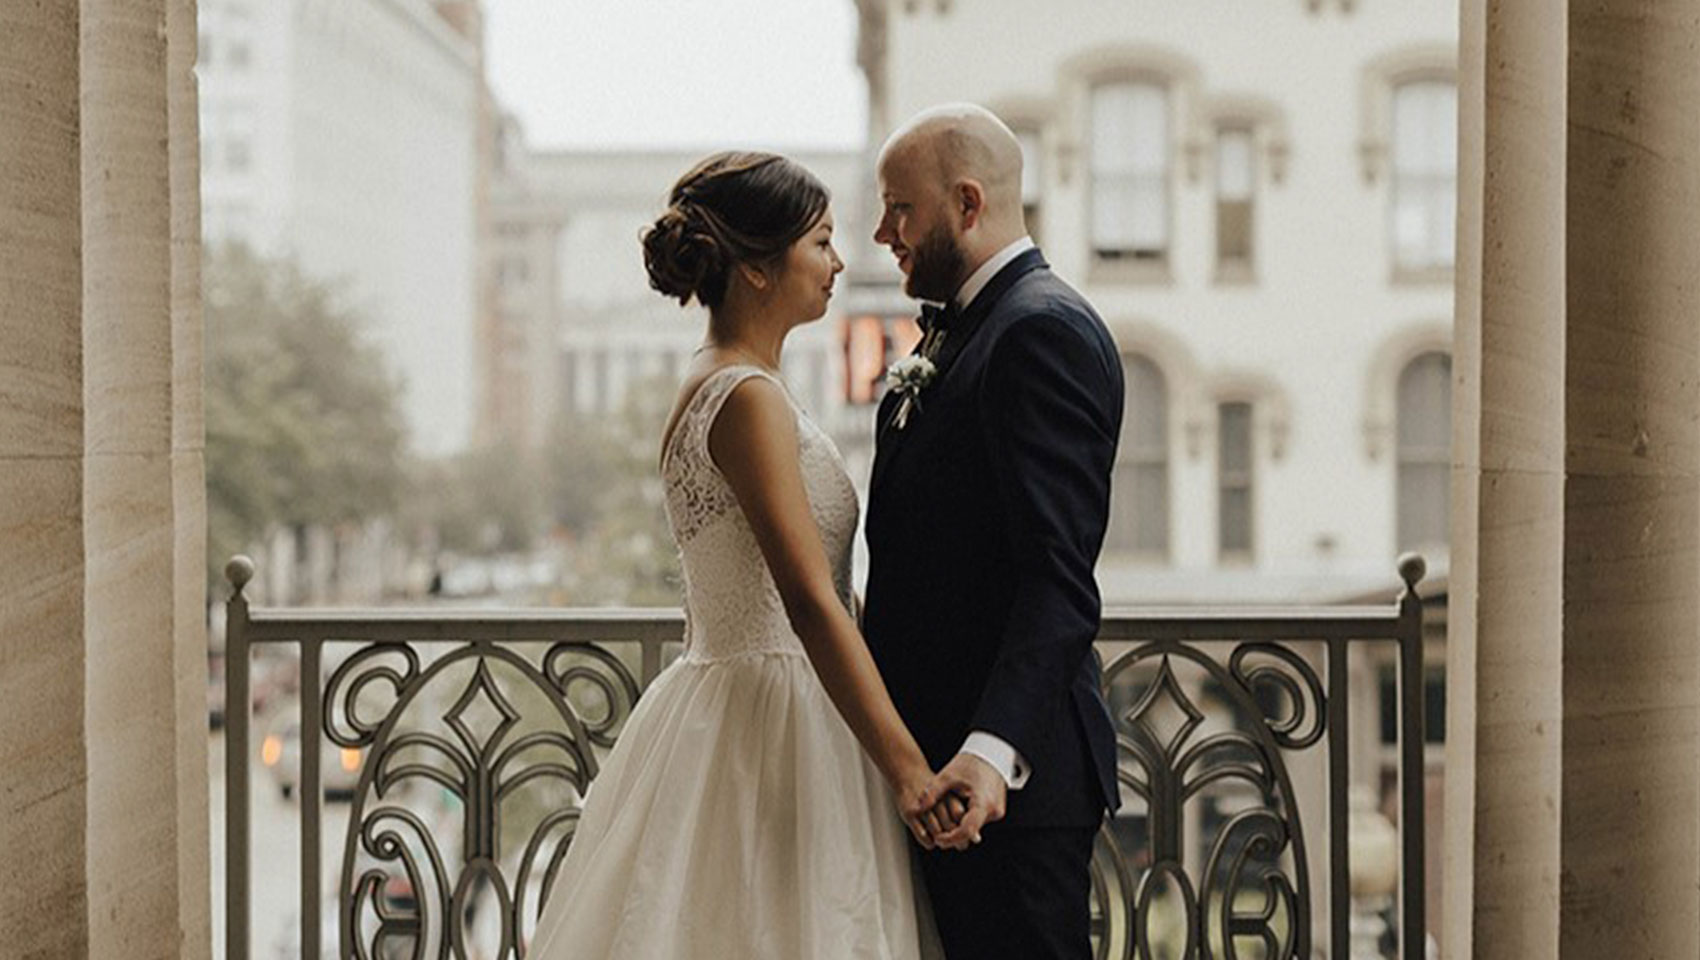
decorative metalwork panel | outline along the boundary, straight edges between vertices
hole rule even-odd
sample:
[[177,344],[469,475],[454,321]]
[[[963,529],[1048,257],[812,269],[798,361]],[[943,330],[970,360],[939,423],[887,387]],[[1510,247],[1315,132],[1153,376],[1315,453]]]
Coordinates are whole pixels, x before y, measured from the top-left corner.
[[1093,886],[1099,957],[1241,957],[1246,939],[1260,946],[1248,955],[1270,960],[1310,957],[1312,945],[1311,899],[1308,855],[1297,795],[1284,755],[1313,747],[1326,732],[1326,694],[1312,665],[1287,646],[1252,642],[1233,644],[1223,663],[1208,650],[1222,644],[1148,642],[1116,657],[1104,670],[1104,689],[1118,732],[1118,773],[1126,807],[1105,827],[1094,860]]
[[[339,747],[363,750],[366,757],[351,809],[340,874],[340,950],[345,957],[459,956],[465,944],[480,939],[486,956],[513,956],[530,927],[570,841],[581,798],[596,772],[595,747],[610,747],[639,696],[639,683],[628,666],[603,647],[582,643],[553,643],[534,664],[513,648],[470,642],[424,666],[413,644],[366,645],[340,664],[326,685],[323,712],[324,735]],[[430,810],[459,812],[459,822],[426,821]],[[470,921],[480,914],[498,918],[477,928]]]
[[[673,612],[250,612],[241,590],[253,575],[252,563],[238,557],[229,567],[227,760],[227,957],[246,958],[249,934],[248,787],[251,652],[258,644],[296,648],[300,653],[302,878],[302,956],[318,958],[322,763],[315,742],[358,773],[337,861],[336,950],[352,958],[519,958],[577,825],[580,801],[669,648],[676,649],[683,621]],[[1116,725],[1123,808],[1100,832],[1092,870],[1093,942],[1100,960],[1277,960],[1350,955],[1345,663],[1349,643],[1390,642],[1399,650],[1399,955],[1412,960],[1424,955],[1421,688],[1420,558],[1400,561],[1406,591],[1395,607],[1224,611],[1151,611],[1106,616],[1102,627],[1103,691]]]

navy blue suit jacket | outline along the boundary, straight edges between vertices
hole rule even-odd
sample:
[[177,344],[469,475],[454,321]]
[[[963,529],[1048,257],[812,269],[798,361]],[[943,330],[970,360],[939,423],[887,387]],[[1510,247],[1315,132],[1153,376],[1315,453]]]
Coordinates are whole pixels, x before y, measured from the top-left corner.
[[985,730],[1011,743],[1033,767],[1027,786],[1008,795],[1007,824],[1048,827],[1094,825],[1118,804],[1114,732],[1099,689],[1099,669],[1092,649],[1102,610],[1094,573],[1105,530],[1124,396],[1119,353],[1100,318],[1082,296],[1055,276],[1036,249],[1006,264],[952,324],[936,361],[940,370],[901,430],[891,424],[897,397],[889,393],[878,412],[877,445],[866,523],[870,565],[862,629],[897,707],[935,769],[956,754],[970,730]]

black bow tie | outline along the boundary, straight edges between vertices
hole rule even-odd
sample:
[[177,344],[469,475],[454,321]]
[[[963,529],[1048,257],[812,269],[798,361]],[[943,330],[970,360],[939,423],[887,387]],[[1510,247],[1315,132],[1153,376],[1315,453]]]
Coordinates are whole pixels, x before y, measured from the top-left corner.
[[941,307],[931,304],[922,304],[921,314],[917,321],[920,328],[924,333],[930,333],[934,330],[946,330],[961,313],[954,300]]

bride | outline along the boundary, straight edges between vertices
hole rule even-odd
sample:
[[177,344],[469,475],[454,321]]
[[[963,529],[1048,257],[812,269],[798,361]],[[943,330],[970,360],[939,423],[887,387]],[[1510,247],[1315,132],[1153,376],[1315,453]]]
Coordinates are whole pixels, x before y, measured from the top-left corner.
[[724,153],[706,158],[673,186],[669,207],[643,236],[644,259],[652,287],[685,305],[694,298],[710,310],[707,341],[688,367],[660,449],[668,519],[682,554],[687,650],[647,690],[586,798],[580,824],[537,924],[529,960],[913,960],[936,949],[917,916],[905,822],[921,844],[962,817],[954,796],[932,811],[920,806],[933,772],[892,704],[851,614],[850,555],[859,510],[855,492],[832,441],[800,411],[778,375],[782,345],[790,329],[824,315],[841,263],[833,247],[828,192],[815,176],[794,161],[770,154]]

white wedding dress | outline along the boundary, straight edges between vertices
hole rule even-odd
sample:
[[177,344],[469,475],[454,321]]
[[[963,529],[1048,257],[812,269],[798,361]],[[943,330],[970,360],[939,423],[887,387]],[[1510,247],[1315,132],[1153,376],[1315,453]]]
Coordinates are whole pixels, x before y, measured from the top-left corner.
[[[708,451],[708,430],[732,389],[748,377],[768,375],[756,367],[732,366],[711,373],[688,402],[662,455],[667,515],[681,552],[685,586],[686,652],[646,690],[588,794],[579,826],[537,925],[527,960],[915,960],[922,955],[907,836],[885,784],[830,701],[789,622],[750,527]],[[842,600],[849,605],[852,540],[858,517],[857,496],[831,440],[799,410],[797,419],[803,479]]]

